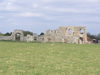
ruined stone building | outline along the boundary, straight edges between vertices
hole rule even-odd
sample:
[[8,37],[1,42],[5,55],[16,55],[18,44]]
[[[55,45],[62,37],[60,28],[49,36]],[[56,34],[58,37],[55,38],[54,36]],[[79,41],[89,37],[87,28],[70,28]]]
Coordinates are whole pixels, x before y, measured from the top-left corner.
[[12,33],[12,34],[9,38],[9,40],[17,41],[21,41],[34,42],[59,42],[68,43],[83,44],[87,43],[87,31],[86,27],[78,26],[66,26],[64,27],[59,27],[58,29],[54,30],[48,30],[43,34],[45,35],[38,35],[35,33],[33,33],[33,35],[28,34],[27,36],[24,36],[23,30],[16,30],[13,32]]
[[59,42],[72,43],[78,43],[76,44],[80,43],[79,44],[88,42],[87,41],[87,32],[86,27],[84,27],[78,26],[80,27],[72,26],[66,26],[64,27],[60,27],[59,29],[53,30],[49,30],[45,33],[44,37],[44,41],[47,42]]

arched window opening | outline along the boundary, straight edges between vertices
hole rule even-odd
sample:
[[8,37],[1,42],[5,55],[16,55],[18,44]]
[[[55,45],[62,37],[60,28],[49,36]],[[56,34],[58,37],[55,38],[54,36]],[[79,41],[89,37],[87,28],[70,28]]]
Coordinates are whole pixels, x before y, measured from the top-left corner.
[[15,40],[18,41],[20,41],[21,35],[22,34],[18,33],[15,35]]
[[37,37],[34,37],[35,42],[37,39]]
[[84,34],[84,29],[80,29],[80,34]]
[[68,34],[71,34],[69,35],[73,34],[73,30],[72,29],[68,29]]

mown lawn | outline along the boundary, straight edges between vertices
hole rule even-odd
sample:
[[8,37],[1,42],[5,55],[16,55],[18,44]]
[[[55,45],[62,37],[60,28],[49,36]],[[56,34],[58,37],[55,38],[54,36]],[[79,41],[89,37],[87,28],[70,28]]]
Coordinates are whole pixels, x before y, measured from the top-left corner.
[[74,44],[56,43],[33,43],[15,42],[6,42],[0,41],[0,75],[100,75],[100,45],[78,45]]

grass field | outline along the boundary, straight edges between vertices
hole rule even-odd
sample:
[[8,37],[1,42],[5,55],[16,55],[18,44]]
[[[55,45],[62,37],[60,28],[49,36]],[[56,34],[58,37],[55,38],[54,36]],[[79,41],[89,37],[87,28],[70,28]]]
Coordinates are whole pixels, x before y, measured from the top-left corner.
[[0,44],[0,75],[100,75],[100,45],[79,45],[73,44],[55,43],[33,43],[15,42],[5,42],[1,41]]

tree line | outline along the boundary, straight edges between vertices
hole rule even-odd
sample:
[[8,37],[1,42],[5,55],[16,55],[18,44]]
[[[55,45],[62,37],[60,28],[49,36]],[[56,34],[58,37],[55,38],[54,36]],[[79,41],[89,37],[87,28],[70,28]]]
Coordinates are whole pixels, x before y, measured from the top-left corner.
[[[0,33],[0,36],[11,36],[12,32],[8,32],[6,33]],[[25,37],[26,35],[27,37],[27,34],[33,35],[33,32],[27,31],[23,31]],[[40,35],[44,35],[43,31],[42,33],[41,31]]]
[[100,40],[100,33],[96,35],[94,35],[89,33],[87,34],[88,38],[88,41],[92,41],[96,43],[98,43],[98,40]]

